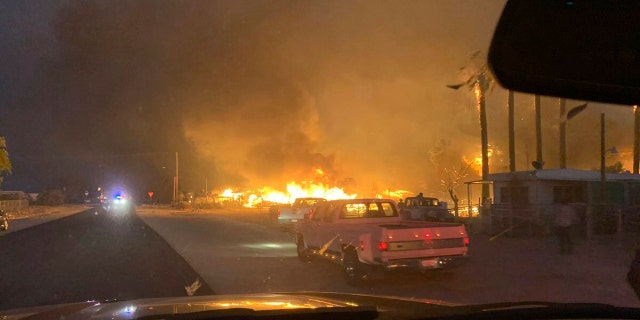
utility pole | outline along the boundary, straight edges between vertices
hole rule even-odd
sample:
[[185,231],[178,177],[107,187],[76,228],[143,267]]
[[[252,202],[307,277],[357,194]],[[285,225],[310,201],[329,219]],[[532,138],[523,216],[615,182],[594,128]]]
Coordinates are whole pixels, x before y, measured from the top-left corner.
[[605,114],[601,112],[600,123],[601,132],[600,151],[600,156],[601,166],[600,171],[601,177],[600,195],[600,199],[601,207],[603,210],[606,203],[606,185],[605,162],[605,152],[606,154],[605,147]]
[[[485,72],[481,72],[477,78],[474,89],[480,114],[481,138],[482,166],[482,179],[484,182],[488,178],[489,170],[488,147],[487,121],[486,116],[485,92],[490,85],[491,80]],[[489,185],[483,182],[482,187],[482,197],[483,207],[489,204],[484,202],[489,198],[490,194]]]
[[542,146],[541,111],[540,102],[540,96],[535,94],[534,99],[535,116],[536,134],[536,160],[538,163],[540,169],[544,168],[543,167]]
[[633,174],[639,174],[640,152],[640,113],[638,110],[638,105],[633,105],[634,119],[634,136],[633,159]]
[[[466,86],[473,90],[475,95],[478,109],[480,116],[481,137],[482,159],[482,207],[490,205],[490,185],[486,183],[489,172],[488,146],[487,125],[485,102],[485,93],[491,89],[493,81],[490,75],[488,68],[486,64],[486,60],[483,56],[481,51],[475,51],[471,57],[471,63],[461,69],[466,75],[462,83],[446,86],[457,91],[461,87]],[[488,211],[483,209],[482,212]]]
[[515,127],[514,104],[514,93],[512,90],[508,90],[508,110],[509,132],[509,164],[510,172],[516,172],[515,146]]
[[566,124],[567,120],[561,120],[565,117],[566,107],[566,99],[560,97],[559,101],[560,111],[560,117],[561,121],[559,125],[559,156],[560,168],[566,168]]
[[178,152],[175,152],[175,168],[174,187],[174,203],[176,203],[179,199],[179,163]]

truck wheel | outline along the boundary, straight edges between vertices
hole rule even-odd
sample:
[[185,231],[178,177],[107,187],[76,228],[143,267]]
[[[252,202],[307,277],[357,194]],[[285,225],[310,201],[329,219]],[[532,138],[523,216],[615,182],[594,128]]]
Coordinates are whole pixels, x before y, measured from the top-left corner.
[[353,249],[345,251],[343,261],[343,266],[346,279],[347,283],[351,285],[360,285],[367,277],[367,275],[363,264],[359,260],[356,252]]
[[303,236],[297,233],[296,237],[296,241],[297,255],[299,259],[300,260],[304,262],[310,262],[311,258],[308,250],[305,245]]

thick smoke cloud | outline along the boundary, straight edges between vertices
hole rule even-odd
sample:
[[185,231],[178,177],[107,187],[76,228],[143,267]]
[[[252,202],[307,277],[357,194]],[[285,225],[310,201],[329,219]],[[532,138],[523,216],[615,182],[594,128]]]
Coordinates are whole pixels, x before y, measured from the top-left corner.
[[[3,33],[3,39],[15,45],[2,50],[7,72],[1,79],[7,89],[0,93],[9,107],[0,121],[10,146],[15,142],[17,155],[48,154],[66,158],[56,172],[63,176],[83,171],[95,180],[135,172],[147,177],[136,182],[139,188],[172,184],[174,150],[180,153],[181,180],[185,189],[199,190],[207,178],[210,187],[284,187],[285,182],[317,178],[316,168],[323,168],[329,181],[366,197],[388,189],[405,189],[444,197],[440,182],[444,170],[480,155],[478,115],[471,90],[452,91],[445,86],[457,81],[457,69],[468,62],[471,52],[486,49],[504,2],[468,1],[168,1],[148,1],[66,1],[45,6],[26,3],[8,5],[5,15],[22,27],[13,34]],[[494,146],[491,172],[507,170],[506,93],[497,87],[487,98],[490,143]],[[577,121],[597,126],[598,105],[569,123],[569,165],[591,169],[598,153],[592,147],[599,138],[571,131]],[[535,159],[532,96],[517,95],[517,169],[529,169],[527,162]],[[546,167],[558,166],[553,157],[557,151],[557,100],[544,98]],[[611,114],[609,131],[618,148],[629,145],[628,120],[619,109]],[[41,22],[36,29],[25,29],[33,18]],[[34,127],[26,132],[15,123],[31,123]],[[27,168],[17,160],[14,176]],[[17,45],[31,38],[28,47]],[[480,178],[472,171],[468,180]],[[35,143],[21,143],[21,136]],[[578,142],[590,141],[583,148]]]

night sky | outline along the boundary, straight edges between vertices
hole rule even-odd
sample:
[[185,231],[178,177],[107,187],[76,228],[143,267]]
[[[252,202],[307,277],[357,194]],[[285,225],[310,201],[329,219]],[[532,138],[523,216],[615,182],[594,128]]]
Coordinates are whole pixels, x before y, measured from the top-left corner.
[[[327,182],[366,196],[387,189],[402,189],[442,196],[440,181],[444,169],[480,155],[479,129],[473,94],[468,90],[451,91],[446,85],[461,80],[460,67],[470,64],[471,53],[486,50],[505,1],[94,1],[0,1],[0,135],[6,137],[14,173],[6,177],[1,189],[36,191],[64,187],[72,191],[124,183],[135,193],[171,194],[175,164],[175,151],[179,153],[181,185],[184,191],[202,191],[207,180],[209,188],[258,188],[267,185],[283,189],[286,182],[314,179],[316,167],[325,170]],[[506,93],[499,86],[488,95],[489,138],[495,152],[490,163],[492,172],[506,170]],[[531,95],[517,95],[517,139],[518,167],[523,170],[535,156]],[[591,169],[597,166],[597,137],[575,131],[568,129],[569,166]],[[627,108],[608,108],[608,138],[624,155],[632,140]],[[558,99],[543,98],[547,167],[556,167]],[[601,106],[596,104],[580,115],[581,127],[596,126]]]

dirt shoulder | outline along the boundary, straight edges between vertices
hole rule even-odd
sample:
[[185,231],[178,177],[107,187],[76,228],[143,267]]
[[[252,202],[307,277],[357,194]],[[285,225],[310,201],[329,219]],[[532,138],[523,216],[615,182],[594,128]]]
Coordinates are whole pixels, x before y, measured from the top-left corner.
[[0,231],[0,237],[11,233],[36,226],[48,222],[63,218],[69,216],[91,209],[91,206],[74,204],[64,204],[66,205],[54,206],[42,206],[38,205],[30,206],[26,209],[19,211],[11,211],[7,212],[9,220],[9,230],[5,231]]
[[23,210],[17,211],[11,211],[7,212],[9,219],[14,220],[23,219],[34,218],[52,215],[64,215],[64,216],[81,212],[93,207],[91,206],[79,204],[64,204],[57,206],[31,205],[27,208]]

